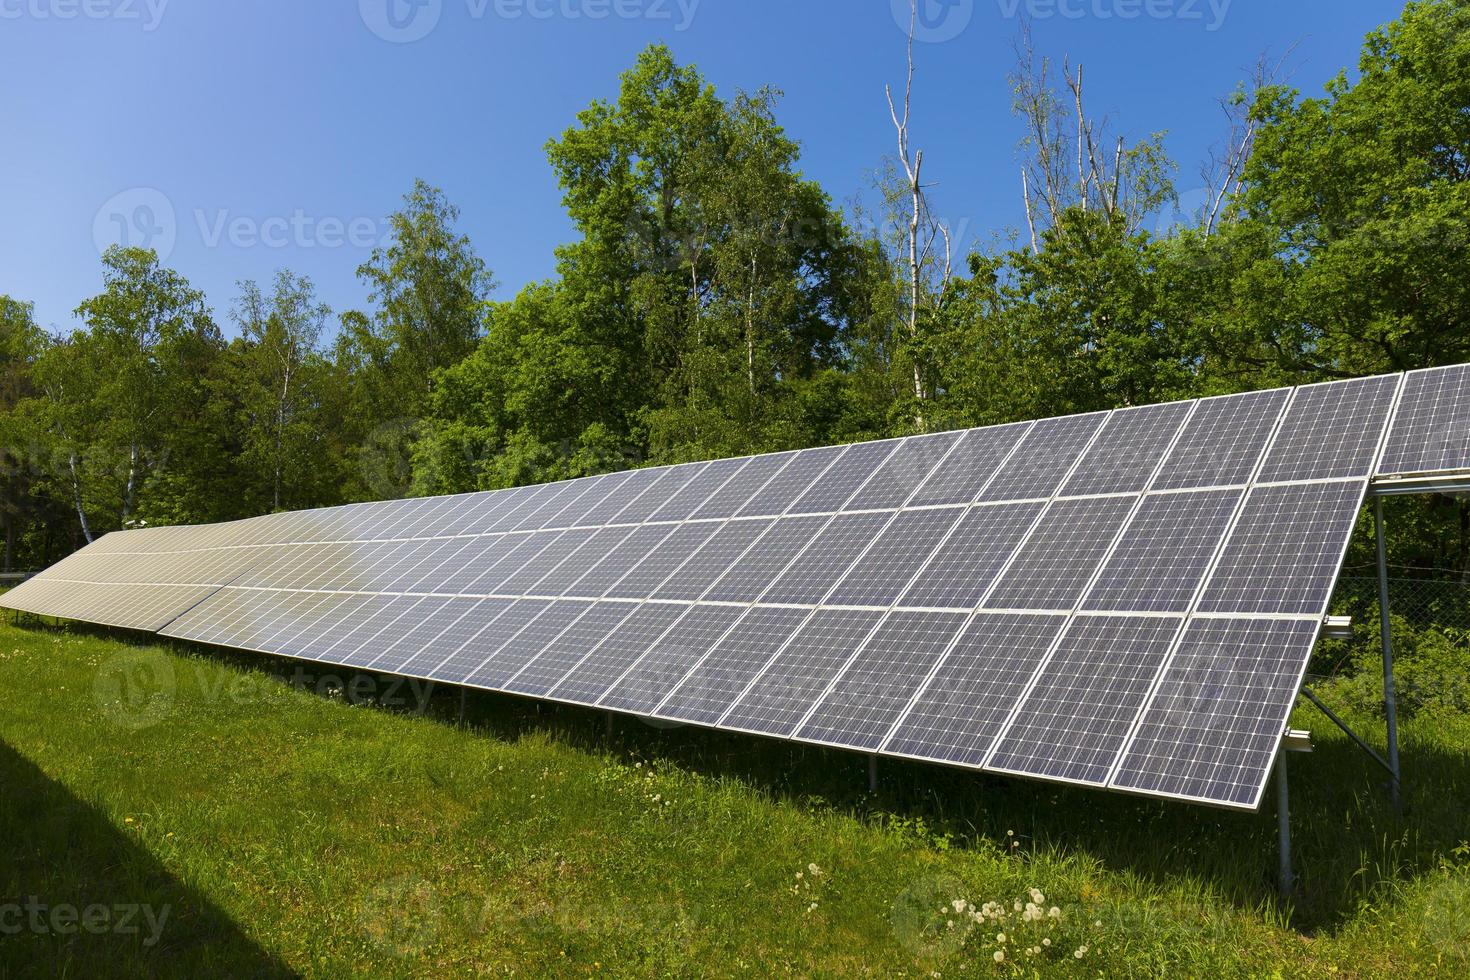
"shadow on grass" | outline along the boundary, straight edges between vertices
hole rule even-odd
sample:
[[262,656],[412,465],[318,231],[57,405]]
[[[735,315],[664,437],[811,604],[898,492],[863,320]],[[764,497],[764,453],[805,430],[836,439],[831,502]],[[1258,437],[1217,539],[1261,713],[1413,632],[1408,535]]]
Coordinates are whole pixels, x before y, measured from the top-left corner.
[[[930,843],[947,838],[950,846],[1013,849],[1021,856],[1055,852],[1086,855],[1108,868],[1160,886],[1187,882],[1241,908],[1260,909],[1276,903],[1277,825],[1274,789],[1268,788],[1260,813],[1246,814],[983,774],[897,759],[881,759],[879,791],[868,793],[866,755],[693,727],[658,728],[629,716],[615,716],[610,741],[604,712],[440,685],[379,707],[422,715],[508,743],[537,732],[580,750],[666,763],[713,778],[738,781],[773,799],[812,809],[834,809]],[[1291,756],[1291,821],[1298,886],[1292,909],[1294,926],[1304,931],[1328,930],[1352,917],[1365,901],[1381,899],[1383,890],[1437,869],[1441,858],[1464,840],[1467,833],[1458,795],[1470,781],[1470,757],[1416,739],[1404,749],[1406,817],[1394,815],[1382,786],[1384,773],[1355,746],[1337,737],[1320,739],[1313,754]],[[358,675],[347,669],[167,640],[181,653],[290,682],[302,667],[313,677],[334,670],[348,687]],[[148,635],[73,625],[66,628],[139,644],[160,642]],[[397,691],[392,679],[366,673],[366,691]],[[1320,717],[1311,723],[1321,733],[1331,725]]]
[[179,977],[220,976],[286,977],[295,975],[244,935],[227,916],[196,891],[180,883],[148,851],[91,806],[71,794],[7,744],[0,742],[0,947],[0,976]]

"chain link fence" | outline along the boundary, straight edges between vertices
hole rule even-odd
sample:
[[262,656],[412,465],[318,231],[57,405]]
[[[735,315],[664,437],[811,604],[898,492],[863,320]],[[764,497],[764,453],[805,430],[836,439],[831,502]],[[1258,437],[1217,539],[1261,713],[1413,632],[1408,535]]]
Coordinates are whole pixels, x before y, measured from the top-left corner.
[[[1390,610],[1416,628],[1442,627],[1470,629],[1470,582],[1435,579],[1389,578]],[[1357,624],[1376,623],[1378,614],[1379,586],[1377,578],[1349,574],[1340,579],[1333,605],[1333,611],[1353,615]]]

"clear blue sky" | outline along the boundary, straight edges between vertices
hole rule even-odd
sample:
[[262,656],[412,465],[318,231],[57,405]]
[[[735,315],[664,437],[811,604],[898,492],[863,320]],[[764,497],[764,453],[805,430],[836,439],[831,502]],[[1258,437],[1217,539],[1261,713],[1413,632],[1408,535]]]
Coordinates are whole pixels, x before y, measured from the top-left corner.
[[[496,275],[501,299],[553,271],[553,248],[572,234],[542,148],[591,100],[615,95],[617,77],[651,41],[668,43],[681,61],[696,63],[724,95],[770,83],[786,93],[778,116],[804,148],[803,169],[841,203],[862,192],[894,137],[883,100],[884,82],[901,83],[904,39],[892,8],[902,0],[0,0],[0,292],[33,302],[44,326],[71,328],[71,310],[100,284],[99,244],[122,235],[171,248],[168,261],[205,292],[222,322],[240,278],[268,279],[282,265],[310,276],[337,311],[365,303],[354,273],[386,216],[419,176],[441,187],[463,211],[462,225]],[[924,150],[937,210],[971,242],[1018,225],[1022,216],[1014,147],[1021,130],[1011,114],[1005,79],[1021,14],[1028,14],[1040,49],[1086,65],[1092,109],[1132,136],[1166,129],[1182,192],[1196,187],[1199,161],[1224,132],[1215,99],[1231,89],[1262,50],[1292,54],[1292,83],[1314,95],[1338,69],[1355,67],[1364,33],[1398,14],[1399,4],[1333,0],[925,0],[929,13],[918,58],[916,141]]]

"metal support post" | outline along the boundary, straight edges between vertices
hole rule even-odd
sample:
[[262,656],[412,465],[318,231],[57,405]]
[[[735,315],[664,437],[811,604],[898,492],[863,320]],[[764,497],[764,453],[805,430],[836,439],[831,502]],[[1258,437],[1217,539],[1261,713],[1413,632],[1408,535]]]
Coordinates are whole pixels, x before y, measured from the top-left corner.
[[1283,902],[1289,900],[1293,890],[1294,880],[1292,868],[1288,781],[1287,774],[1287,752],[1279,751],[1275,768],[1278,802],[1278,830],[1279,842],[1278,893]]
[[614,733],[614,714],[611,712],[606,712],[606,736],[610,741],[613,737]]
[[869,789],[871,793],[876,793],[878,789],[878,755],[869,755]]
[[1392,636],[1385,527],[1382,497],[1375,499],[1375,534],[1377,550],[1385,704],[1386,715],[1388,764],[1391,772],[1390,793],[1395,811],[1402,813],[1401,782],[1397,725]]

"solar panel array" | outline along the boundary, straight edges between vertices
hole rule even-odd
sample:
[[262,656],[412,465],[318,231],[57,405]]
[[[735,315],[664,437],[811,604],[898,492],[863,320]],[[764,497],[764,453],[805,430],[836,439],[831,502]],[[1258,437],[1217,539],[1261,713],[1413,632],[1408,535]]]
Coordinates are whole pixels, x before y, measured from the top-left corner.
[[1455,368],[1135,408],[936,435],[626,472],[490,493],[355,505],[196,528],[157,528],[111,534],[0,599],[10,609],[157,631],[172,637],[846,749],[1244,809],[1258,806],[1368,486],[1376,472],[1470,469],[1470,368]]

